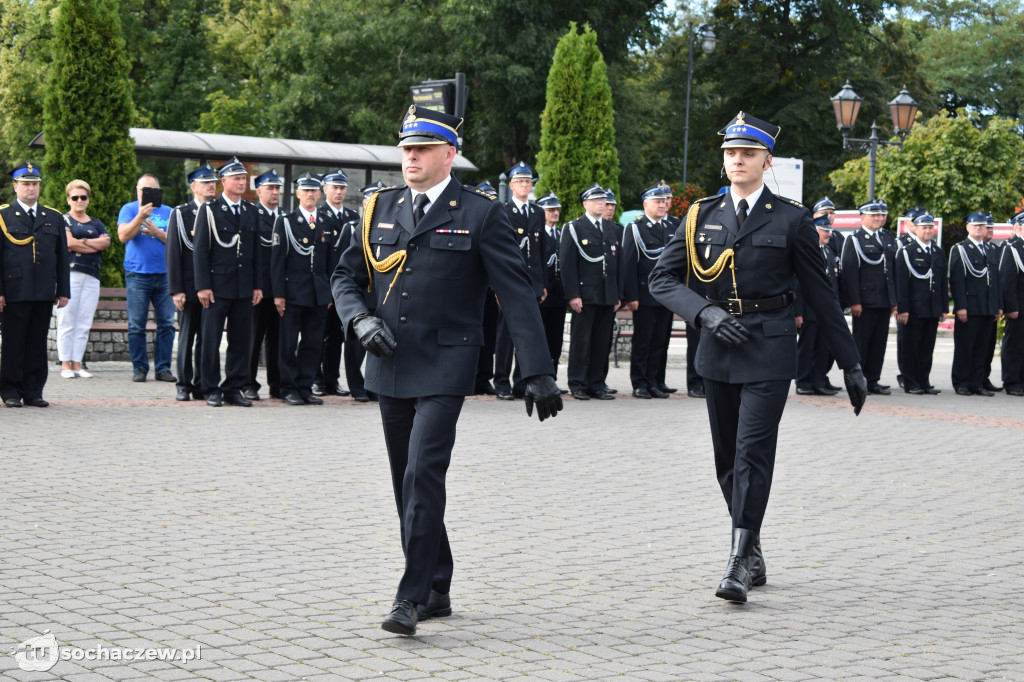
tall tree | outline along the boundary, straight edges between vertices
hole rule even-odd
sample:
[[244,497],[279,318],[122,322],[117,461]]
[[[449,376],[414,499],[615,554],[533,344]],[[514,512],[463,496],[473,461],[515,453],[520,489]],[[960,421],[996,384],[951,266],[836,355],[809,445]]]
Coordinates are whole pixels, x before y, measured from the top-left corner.
[[558,44],[549,73],[547,85],[547,104],[541,117],[541,149],[537,156],[537,169],[541,177],[537,187],[538,195],[552,190],[559,196],[566,216],[574,217],[582,213],[581,191],[595,182],[619,192],[619,160],[615,145],[614,113],[606,66],[597,44],[597,34],[587,25],[581,32],[573,22]]
[[[133,111],[128,61],[114,0],[61,0],[54,26],[53,57],[44,105],[43,128],[47,145],[43,167],[46,174],[43,191],[43,201],[56,208],[65,206],[64,188],[71,179],[80,178],[92,185],[90,213],[114,229],[120,205],[131,200],[137,170],[133,142],[128,133]],[[103,257],[102,282],[108,286],[120,286],[122,282],[123,244],[115,238]]]

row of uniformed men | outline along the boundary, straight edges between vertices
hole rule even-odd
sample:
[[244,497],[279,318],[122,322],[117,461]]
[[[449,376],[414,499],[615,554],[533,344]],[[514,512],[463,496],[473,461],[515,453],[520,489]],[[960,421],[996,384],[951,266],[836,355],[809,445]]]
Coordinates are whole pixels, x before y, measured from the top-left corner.
[[[621,307],[634,312],[630,375],[634,398],[665,398],[676,390],[665,385],[667,354],[674,314],[654,299],[648,288],[648,278],[659,256],[679,228],[679,220],[667,214],[672,198],[671,188],[662,181],[642,192],[644,213],[625,227],[613,221],[616,205],[615,193],[595,183],[581,193],[585,214],[558,227],[561,203],[551,191],[532,202],[528,200],[533,187],[533,171],[524,161],[507,171],[512,197],[505,205],[538,300],[552,361],[557,371],[561,351],[566,305],[572,311],[568,369],[568,390],[576,400],[613,400],[615,391],[606,384],[615,313]],[[508,400],[522,397],[523,385],[517,367],[513,370],[513,350],[509,332],[497,310],[493,374],[489,353],[482,351],[477,380],[477,393],[496,393],[499,399]],[[691,396],[703,397],[703,387],[691,357],[688,366],[688,389]],[[700,330],[687,326],[688,349],[696,350]],[[494,196],[493,187],[485,181],[477,189]],[[494,388],[488,384],[493,375]]]
[[[365,352],[359,343],[343,343],[346,336],[336,315],[328,313],[332,303],[329,279],[343,251],[351,243],[359,215],[343,206],[348,182],[340,168],[321,177],[308,172],[295,180],[296,208],[289,213],[278,209],[283,182],[274,170],[256,177],[257,205],[242,198],[248,180],[244,164],[233,158],[215,170],[205,163],[186,176],[194,199],[173,209],[168,226],[167,259],[169,288],[179,312],[177,400],[204,399],[213,407],[224,403],[247,406],[260,397],[256,374],[261,345],[264,349],[270,395],[293,405],[322,404],[317,394],[349,394],[338,385],[343,344],[348,384],[356,401],[366,402],[371,395],[364,389],[360,369]],[[228,340],[222,381],[220,363],[220,344],[226,322]],[[364,195],[371,194],[383,185],[364,187]],[[216,195],[216,181],[220,180],[224,193]]]
[[[953,246],[948,259],[935,240],[935,218],[922,207],[915,207],[904,214],[909,220],[907,234],[896,237],[883,228],[889,213],[886,203],[880,199],[860,206],[862,227],[845,238],[831,228],[836,206],[826,197],[814,204],[813,215],[827,272],[842,305],[849,308],[853,319],[853,331],[871,394],[889,395],[890,387],[879,382],[888,336],[890,314],[897,319],[898,384],[910,394],[938,394],[930,376],[938,325],[947,316],[951,297],[954,311],[954,353],[951,377],[957,395],[992,395],[1001,388],[990,381],[998,318],[1007,316],[1002,349],[1002,381],[1008,394],[1024,396],[1024,332],[1019,327],[1020,302],[1024,294],[1024,212],[1013,217],[1015,236],[1001,244],[992,240],[994,223],[991,213],[977,212],[966,218],[968,237]],[[830,363],[828,351],[817,335],[814,318],[804,314],[798,347],[797,393],[830,395],[835,392],[825,376]],[[797,316],[803,314],[798,301]]]

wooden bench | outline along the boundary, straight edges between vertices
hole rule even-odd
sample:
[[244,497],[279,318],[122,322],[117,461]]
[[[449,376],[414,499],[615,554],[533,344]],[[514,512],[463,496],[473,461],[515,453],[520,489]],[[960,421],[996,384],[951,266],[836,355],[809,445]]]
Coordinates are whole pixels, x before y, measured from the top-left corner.
[[[620,340],[632,339],[634,333],[633,327],[624,328],[624,322],[633,320],[633,311],[624,309],[620,309],[615,313],[613,342],[614,356],[614,367],[619,368],[619,344]],[[685,324],[685,320],[678,315],[674,314],[670,337],[677,339],[686,337]]]

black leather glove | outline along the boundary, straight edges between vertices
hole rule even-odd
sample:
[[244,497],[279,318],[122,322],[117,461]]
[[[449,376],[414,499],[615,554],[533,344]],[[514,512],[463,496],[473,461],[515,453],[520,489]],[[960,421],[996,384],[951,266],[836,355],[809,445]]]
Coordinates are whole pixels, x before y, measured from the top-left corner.
[[363,314],[356,317],[352,323],[352,328],[362,345],[368,352],[377,357],[387,357],[392,355],[396,346],[396,341],[393,334],[382,319],[369,314]]
[[537,375],[525,379],[525,403],[528,416],[532,416],[534,404],[536,404],[539,420],[543,421],[548,417],[555,417],[559,411],[563,409],[563,405],[560,392],[553,378],[548,375]]
[[866,400],[867,394],[867,383],[860,364],[858,363],[851,367],[844,370],[844,381],[849,397],[851,403],[854,408],[855,416],[859,414]]
[[699,322],[702,328],[714,337],[728,345],[738,345],[750,339],[750,332],[732,316],[721,308],[713,305],[702,310],[699,315]]

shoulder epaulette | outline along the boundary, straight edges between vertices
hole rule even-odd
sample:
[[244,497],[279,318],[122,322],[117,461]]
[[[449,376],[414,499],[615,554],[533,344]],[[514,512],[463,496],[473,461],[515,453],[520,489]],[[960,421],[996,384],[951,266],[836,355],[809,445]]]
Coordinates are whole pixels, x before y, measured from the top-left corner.
[[7,208],[11,205],[7,203],[6,203],[2,205],[0,205],[0,210],[2,210]]
[[473,186],[463,185],[463,189],[477,195],[488,199],[489,200],[494,201],[498,198],[492,196],[481,190]]
[[803,204],[795,200],[782,196],[776,195],[776,199],[786,202],[790,204],[799,208],[803,208],[804,206]]
[[55,212],[59,214],[63,214],[63,212],[57,209],[50,206],[44,205],[44,208],[46,208]]

